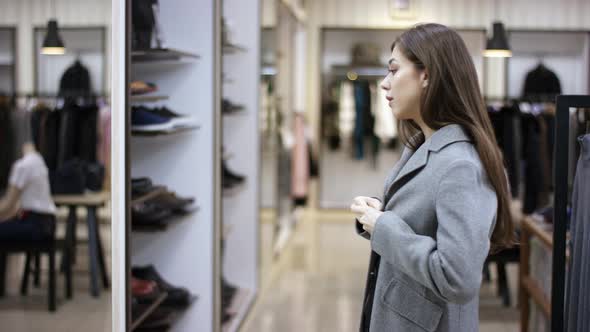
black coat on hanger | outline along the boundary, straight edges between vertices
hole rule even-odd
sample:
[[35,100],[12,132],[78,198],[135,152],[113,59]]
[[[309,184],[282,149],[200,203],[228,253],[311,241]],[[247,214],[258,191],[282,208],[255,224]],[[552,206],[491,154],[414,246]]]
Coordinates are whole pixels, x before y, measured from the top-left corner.
[[527,73],[523,91],[523,98],[533,101],[554,101],[555,96],[562,93],[560,81],[556,74],[545,66],[541,61],[537,66],[537,67]]
[[78,58],[64,73],[60,81],[59,96],[66,97],[89,96],[91,93],[91,83],[90,74],[87,68],[83,65]]

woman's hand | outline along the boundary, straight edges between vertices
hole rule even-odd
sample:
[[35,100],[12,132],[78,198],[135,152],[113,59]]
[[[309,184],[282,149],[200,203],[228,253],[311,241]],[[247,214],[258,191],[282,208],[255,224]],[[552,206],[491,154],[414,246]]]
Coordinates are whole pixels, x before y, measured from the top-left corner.
[[380,210],[382,209],[382,204],[380,200],[371,197],[363,196],[358,196],[353,199],[353,205],[350,206],[352,210],[352,206],[356,204],[361,205],[366,205],[375,209]]
[[375,199],[368,197],[361,197],[363,196],[355,198],[351,207],[351,211],[358,214],[357,220],[363,225],[363,229],[372,235],[377,220],[383,212],[380,211],[381,207],[381,202]]

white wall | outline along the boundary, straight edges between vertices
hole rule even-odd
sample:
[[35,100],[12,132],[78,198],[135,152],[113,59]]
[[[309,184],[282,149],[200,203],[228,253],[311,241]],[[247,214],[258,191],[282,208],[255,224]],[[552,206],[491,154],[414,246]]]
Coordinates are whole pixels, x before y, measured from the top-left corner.
[[[0,25],[17,26],[17,45],[18,55],[17,90],[21,92],[30,92],[34,90],[34,68],[33,29],[38,26],[45,26],[50,17],[56,17],[60,26],[107,26],[107,54],[110,54],[111,1],[106,0],[3,0],[0,3]],[[110,70],[111,62],[109,57],[107,61],[107,80],[110,84]],[[53,3],[55,3],[55,16],[53,12]],[[106,90],[110,90],[110,85]]]
[[[389,1],[383,0],[319,0],[317,1],[306,1],[308,36],[308,73],[307,99],[310,122],[317,132],[320,114],[320,46],[320,28],[326,26],[332,27],[391,28],[405,28],[420,22],[436,22],[459,28],[480,28],[489,29],[493,20],[497,18],[503,21],[508,29],[524,28],[529,29],[549,29],[590,30],[590,22],[587,18],[590,11],[590,0],[521,0],[517,1],[501,0],[496,1],[484,0],[428,0],[416,1],[420,5],[413,20],[393,20],[389,15]],[[494,9],[494,3],[498,4],[497,12]],[[487,81],[486,88],[492,82]]]
[[498,4],[497,15],[508,27],[551,28],[565,28],[569,29],[590,28],[590,22],[587,18],[590,11],[590,1],[584,0],[520,0],[516,1],[504,0],[493,1],[489,0],[428,0],[414,1],[419,4],[416,18],[412,20],[392,20],[389,14],[389,0],[322,0],[305,2],[310,7],[307,11],[309,16],[314,16],[314,21],[323,25],[375,27],[401,27],[418,22],[436,22],[455,27],[487,27],[495,16],[494,3]]

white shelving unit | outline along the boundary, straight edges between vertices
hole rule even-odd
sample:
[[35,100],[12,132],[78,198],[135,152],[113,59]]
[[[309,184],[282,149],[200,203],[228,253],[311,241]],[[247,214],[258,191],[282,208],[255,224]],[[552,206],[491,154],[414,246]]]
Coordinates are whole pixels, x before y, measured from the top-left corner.
[[[178,315],[170,329],[174,332],[195,331],[220,331],[219,305],[220,297],[219,289],[220,275],[219,250],[221,240],[220,205],[221,200],[220,171],[221,142],[220,137],[220,91],[221,77],[220,68],[221,48],[219,35],[221,9],[220,0],[189,0],[159,1],[158,23],[164,38],[163,49],[144,51],[131,51],[131,0],[127,0],[125,6],[113,1],[113,59],[113,141],[122,143],[113,152],[113,200],[124,200],[126,204],[113,203],[113,246],[114,266],[113,270],[114,290],[127,290],[127,297],[113,297],[113,331],[131,331],[134,324],[131,317],[130,270],[132,266],[153,265],[162,277],[175,286],[185,287],[196,297],[190,306]],[[193,197],[199,208],[188,215],[174,217],[164,229],[147,232],[133,230],[131,218],[130,178],[150,177],[154,184],[162,185],[184,197]],[[139,136],[131,131],[131,106],[142,103],[164,105],[174,112],[197,118],[199,128],[150,136]],[[129,83],[135,79],[157,83],[158,91],[154,98],[130,96]],[[125,61],[121,61],[119,49],[123,49]]]
[[258,292],[259,282],[259,247],[260,155],[259,117],[260,55],[260,0],[224,0],[223,5],[223,15],[229,27],[229,40],[234,47],[223,46],[222,73],[232,82],[223,85],[223,97],[236,104],[244,105],[245,109],[240,116],[228,115],[223,117],[223,144],[225,151],[234,156],[226,160],[227,169],[246,177],[245,182],[230,195],[224,195],[222,212],[223,225],[231,228],[225,239],[221,258],[223,275],[228,282],[239,289],[228,310],[233,316],[222,328],[223,331],[237,331],[250,309]]

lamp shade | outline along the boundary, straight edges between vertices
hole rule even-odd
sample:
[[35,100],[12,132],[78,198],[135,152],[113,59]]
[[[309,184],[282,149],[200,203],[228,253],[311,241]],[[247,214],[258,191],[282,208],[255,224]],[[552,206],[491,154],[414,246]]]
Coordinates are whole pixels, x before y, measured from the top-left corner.
[[51,55],[60,55],[65,53],[65,47],[63,42],[59,34],[58,26],[56,20],[49,20],[47,27],[47,33],[44,40],[42,47],[42,54]]
[[484,56],[489,57],[511,57],[512,53],[509,46],[508,41],[504,27],[503,23],[497,21],[493,23],[493,33],[491,38],[487,40],[486,48],[484,52]]

